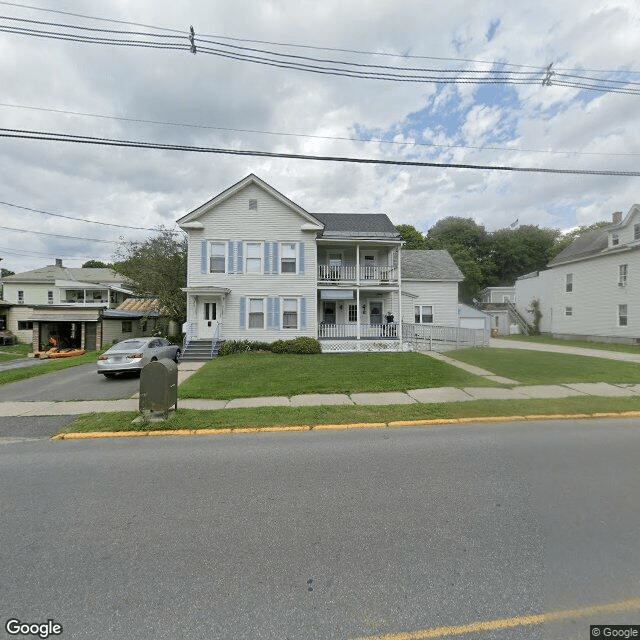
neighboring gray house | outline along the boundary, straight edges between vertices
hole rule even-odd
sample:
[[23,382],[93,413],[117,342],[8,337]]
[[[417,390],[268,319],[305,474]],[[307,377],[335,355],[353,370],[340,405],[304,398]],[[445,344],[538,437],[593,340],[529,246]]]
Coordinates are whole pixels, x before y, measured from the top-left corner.
[[620,212],[614,213],[611,226],[587,232],[576,239],[550,262],[547,270],[526,275],[516,280],[516,307],[533,323],[532,300],[539,300],[541,315],[540,330],[558,337],[587,339],[626,343],[640,343],[640,205],[635,204],[624,218]]
[[323,351],[400,350],[409,347],[404,343],[402,322],[425,324],[457,324],[457,287],[463,276],[445,251],[402,251],[403,239],[385,214],[343,214],[309,213],[254,175],[250,175],[177,221],[188,237],[187,320],[185,331],[188,342],[224,339],[248,339],[268,342],[300,336],[308,336],[322,340]]
[[49,337],[55,337],[62,348],[83,348],[90,352],[116,340],[145,334],[153,328],[155,320],[147,321],[149,316],[157,316],[157,310],[146,313],[129,309],[115,311],[132,293],[121,275],[108,268],[70,268],[62,266],[62,260],[57,259],[56,264],[3,278],[5,302],[2,312],[6,334],[16,336],[20,342],[32,343],[34,350],[47,349]]

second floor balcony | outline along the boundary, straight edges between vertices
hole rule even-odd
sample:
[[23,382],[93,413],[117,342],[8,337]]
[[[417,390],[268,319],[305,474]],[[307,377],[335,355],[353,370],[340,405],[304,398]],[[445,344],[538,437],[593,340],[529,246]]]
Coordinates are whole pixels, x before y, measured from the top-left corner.
[[358,268],[356,265],[326,264],[324,265],[318,265],[318,282],[348,282],[357,284],[361,283],[370,284],[378,283],[383,284],[395,283],[398,279],[398,272],[397,267],[386,265],[365,265]]

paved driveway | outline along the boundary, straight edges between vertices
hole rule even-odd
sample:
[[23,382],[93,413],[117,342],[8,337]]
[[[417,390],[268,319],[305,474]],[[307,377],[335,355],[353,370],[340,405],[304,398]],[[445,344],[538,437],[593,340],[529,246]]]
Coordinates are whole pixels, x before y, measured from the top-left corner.
[[0,401],[60,401],[83,400],[111,400],[129,398],[139,391],[139,376],[135,374],[128,374],[109,379],[97,374],[95,364],[85,364],[31,378],[21,381],[0,386]]

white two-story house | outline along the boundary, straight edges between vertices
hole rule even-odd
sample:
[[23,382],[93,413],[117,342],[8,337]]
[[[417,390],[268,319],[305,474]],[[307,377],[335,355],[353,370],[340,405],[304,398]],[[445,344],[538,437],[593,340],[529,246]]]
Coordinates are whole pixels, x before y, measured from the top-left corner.
[[[325,351],[378,350],[400,350],[405,348],[402,322],[433,324],[457,324],[457,287],[463,276],[447,253],[440,251],[402,252],[403,239],[385,214],[346,214],[310,213],[254,175],[250,175],[178,220],[177,224],[188,234],[187,320],[185,327],[187,341],[252,340],[266,342],[302,336],[319,338]],[[403,256],[409,255],[406,273],[403,267]]]
[[635,204],[624,218],[621,212],[614,213],[611,226],[590,231],[578,237],[549,263],[547,270],[526,275],[516,281],[516,308],[533,323],[532,301],[537,300],[541,314],[540,330],[558,337],[591,339],[635,344],[640,342],[640,205]]

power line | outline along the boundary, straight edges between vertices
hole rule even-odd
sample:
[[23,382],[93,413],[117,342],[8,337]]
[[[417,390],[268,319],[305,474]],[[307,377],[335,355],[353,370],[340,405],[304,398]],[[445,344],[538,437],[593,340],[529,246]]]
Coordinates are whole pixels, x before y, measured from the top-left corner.
[[224,127],[200,124],[155,120],[84,112],[0,102],[0,106],[39,111],[113,120],[119,121],[157,125],[241,133],[254,133],[266,135],[355,142],[383,144],[404,147],[421,147],[439,149],[467,149],[484,151],[489,150],[529,153],[596,156],[639,156],[640,153],[590,152],[567,150],[549,150],[490,146],[486,147],[466,145],[447,145],[428,143],[388,140],[381,138],[363,138],[343,136],[332,136],[238,128]]
[[[234,37],[217,34],[200,34],[204,38],[212,38],[263,45],[356,54],[360,55],[409,59],[436,60],[450,62],[461,62],[486,65],[537,69],[541,69],[540,65],[534,65],[511,63],[503,61],[421,55],[380,51],[372,51],[294,43],[286,43],[273,41]],[[140,27],[184,35],[185,30],[158,26],[149,24],[77,13],[0,0],[0,5],[3,5],[43,12],[64,15],[97,21]],[[630,69],[622,70],[579,68],[583,72],[640,74],[640,70],[634,70]],[[556,71],[575,71],[577,68],[564,68],[556,67]]]
[[73,236],[61,234],[57,234],[45,232],[22,229],[0,225],[0,229],[10,230],[11,231],[23,233],[28,233],[56,237],[68,239],[76,239],[81,240],[101,243],[105,243],[118,244],[120,241],[107,240],[83,237]]
[[231,149],[155,143],[149,142],[92,137],[48,132],[0,128],[0,137],[96,145],[101,146],[121,147],[231,155],[331,162],[395,166],[404,166],[498,171],[557,174],[640,177],[640,171],[622,171],[547,168],[535,167],[522,167],[452,163],[441,163],[405,160],[388,160],[382,159],[281,153],[253,150],[239,150]]
[[3,201],[0,201],[0,205],[2,205],[27,211],[71,220],[78,222],[88,223],[105,226],[137,230],[154,231],[157,229],[151,228],[139,227],[112,223],[108,223],[74,217],[31,208]]
[[[359,63],[351,61],[317,58],[225,43],[205,37],[198,40],[205,43],[214,44],[217,48],[210,47],[199,44],[197,50],[202,53],[239,61],[319,74],[384,81],[448,84],[538,84],[560,86],[585,90],[603,91],[631,95],[640,95],[640,90],[631,87],[640,83],[583,76],[566,76],[571,82],[566,81],[563,74],[550,73],[550,65],[543,79],[544,69],[532,67],[535,71],[515,71],[492,68],[486,70],[421,68]],[[108,29],[91,28],[81,25],[72,25],[4,16],[0,17],[6,20],[73,30],[71,33],[14,26],[0,26],[0,32],[109,46],[118,46],[197,51],[193,43],[167,43],[167,38],[185,38],[180,36]],[[96,32],[125,37],[97,37]],[[585,79],[584,84],[575,84],[573,78]],[[152,40],[141,40],[133,36],[141,36]],[[156,42],[153,38],[164,38],[164,42]],[[91,35],[81,33],[90,31]]]

